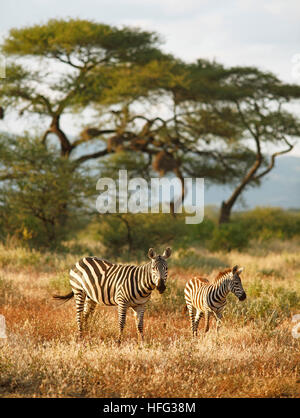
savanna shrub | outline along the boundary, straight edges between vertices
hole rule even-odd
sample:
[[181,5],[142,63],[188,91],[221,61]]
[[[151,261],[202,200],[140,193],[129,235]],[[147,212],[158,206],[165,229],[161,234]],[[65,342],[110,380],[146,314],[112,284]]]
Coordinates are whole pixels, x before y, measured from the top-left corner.
[[250,235],[249,231],[244,227],[242,223],[238,222],[231,222],[233,223],[223,224],[215,228],[213,232],[212,240],[209,242],[208,246],[211,251],[224,251],[228,252],[234,249],[240,250],[244,249],[249,245]]
[[204,246],[207,242],[207,241],[212,239],[213,233],[216,226],[215,222],[208,218],[204,218],[202,222],[198,224],[186,225],[185,231],[188,239],[188,243],[192,242],[200,246]]
[[158,252],[161,247],[173,245],[178,237],[183,237],[185,225],[183,221],[178,217],[174,218],[171,214],[132,214],[109,214],[100,216],[100,226],[98,229],[98,240],[105,246],[105,257],[123,257],[127,259],[129,255],[134,256],[138,259],[144,259],[145,254],[151,246]]
[[96,191],[91,186],[92,181],[87,172],[83,172],[75,166],[73,162],[59,156],[54,148],[46,148],[39,139],[25,138],[0,138],[0,143],[5,149],[1,163],[3,167],[11,175],[4,181],[0,182],[0,233],[4,242],[10,236],[14,236],[21,245],[38,248],[56,248],[64,240],[77,230],[80,225],[84,214],[87,210],[86,204],[88,196]]
[[241,223],[246,230],[251,231],[251,237],[263,241],[267,241],[274,238],[285,239],[290,239],[295,236],[300,234],[300,212],[286,211],[280,208],[258,207],[254,209],[240,214],[236,214],[232,219]]

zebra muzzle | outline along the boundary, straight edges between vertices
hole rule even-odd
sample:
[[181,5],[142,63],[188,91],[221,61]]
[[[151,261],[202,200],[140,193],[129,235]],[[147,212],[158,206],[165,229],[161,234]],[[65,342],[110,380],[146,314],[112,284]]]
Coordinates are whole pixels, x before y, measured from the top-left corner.
[[245,292],[239,297],[239,301],[244,301],[246,298],[246,293]]
[[166,287],[163,281],[164,280],[159,280],[158,285],[156,287],[160,294],[161,294],[165,291]]

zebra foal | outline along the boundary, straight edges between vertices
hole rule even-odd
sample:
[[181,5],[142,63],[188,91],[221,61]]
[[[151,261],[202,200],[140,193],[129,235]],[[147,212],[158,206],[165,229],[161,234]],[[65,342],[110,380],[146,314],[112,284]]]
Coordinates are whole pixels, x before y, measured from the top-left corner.
[[127,309],[132,308],[135,315],[138,335],[143,341],[143,318],[146,305],[150,298],[152,292],[155,288],[161,293],[165,292],[168,269],[166,260],[171,254],[171,249],[167,248],[162,255],[156,255],[151,247],[148,252],[148,256],[151,261],[140,266],[131,265],[115,264],[96,257],[87,257],[80,260],[76,264],[70,271],[70,283],[72,290],[69,294],[62,296],[54,295],[54,299],[59,299],[67,301],[74,296],[76,305],[76,316],[79,336],[81,339],[83,331],[87,324],[88,319],[93,313],[97,304],[103,304],[107,306],[118,306],[119,334],[118,342],[120,342],[125,325]]
[[222,312],[225,307],[227,302],[226,299],[229,292],[232,292],[241,302],[247,298],[241,282],[240,275],[243,269],[237,266],[219,273],[212,283],[203,278],[194,278],[187,282],[184,293],[186,304],[186,309],[188,310],[191,326],[193,336],[197,335],[197,331],[200,319],[204,316],[205,323],[204,332],[209,331],[209,320],[212,313],[215,317],[217,322],[217,332],[219,328],[222,316]]

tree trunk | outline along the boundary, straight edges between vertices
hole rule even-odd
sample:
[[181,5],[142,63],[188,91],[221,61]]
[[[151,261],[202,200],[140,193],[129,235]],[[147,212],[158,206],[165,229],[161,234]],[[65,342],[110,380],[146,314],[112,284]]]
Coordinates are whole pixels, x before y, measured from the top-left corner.
[[219,221],[219,225],[226,223],[229,223],[230,219],[231,211],[233,205],[229,205],[229,204],[223,201],[220,210]]
[[237,199],[241,194],[244,190],[247,185],[252,181],[257,171],[262,163],[262,156],[260,152],[260,148],[259,147],[255,163],[254,163],[247,174],[244,177],[239,185],[235,189],[230,197],[227,201],[223,201],[221,206],[219,220],[219,225],[230,222],[231,211]]
[[55,115],[52,120],[49,131],[47,132],[51,132],[57,135],[61,145],[61,155],[67,157],[69,156],[73,148],[67,137],[60,127],[60,115]]
[[[185,190],[184,179],[180,170],[179,167],[176,167],[173,171],[179,179],[181,183],[181,196],[177,199],[179,200],[181,199],[182,206],[185,198]],[[170,207],[171,215],[175,218],[176,218],[176,214],[175,209],[176,202],[174,199],[171,203],[170,201]]]

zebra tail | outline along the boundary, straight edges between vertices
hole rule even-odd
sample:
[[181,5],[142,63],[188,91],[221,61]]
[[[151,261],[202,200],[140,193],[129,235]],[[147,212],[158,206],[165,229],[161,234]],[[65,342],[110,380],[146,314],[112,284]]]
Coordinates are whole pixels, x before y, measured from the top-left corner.
[[63,300],[62,304],[63,303],[64,303],[70,300],[74,295],[73,291],[72,290],[69,294],[60,296],[61,295],[53,295],[53,298],[56,299]]
[[186,304],[182,310],[182,314],[185,314],[187,311],[188,309]]

